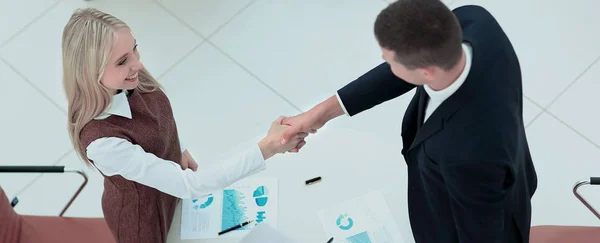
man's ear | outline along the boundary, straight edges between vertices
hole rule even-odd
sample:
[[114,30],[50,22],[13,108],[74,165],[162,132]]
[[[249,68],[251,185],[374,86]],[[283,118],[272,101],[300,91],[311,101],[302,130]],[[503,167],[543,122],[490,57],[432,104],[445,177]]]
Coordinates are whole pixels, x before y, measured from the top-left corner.
[[422,68],[419,68],[419,70],[424,78],[429,81],[433,81],[435,76],[435,71],[436,71],[434,67],[426,67]]

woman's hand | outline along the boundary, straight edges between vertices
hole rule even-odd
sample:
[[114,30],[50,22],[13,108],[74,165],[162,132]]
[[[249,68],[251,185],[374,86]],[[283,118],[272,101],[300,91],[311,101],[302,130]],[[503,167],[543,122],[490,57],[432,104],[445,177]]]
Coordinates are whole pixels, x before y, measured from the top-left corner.
[[296,147],[300,145],[300,147],[305,144],[304,138],[309,135],[306,133],[298,133],[290,139],[287,143],[283,144],[280,142],[282,137],[285,132],[289,127],[288,125],[282,125],[281,123],[284,117],[281,117],[272,123],[267,135],[264,139],[259,142],[259,146],[265,160],[273,156],[278,153],[283,153]]
[[192,171],[197,171],[198,166],[197,164],[191,155],[188,151],[189,150],[185,150],[182,154],[182,157],[181,166],[183,170],[190,168]]

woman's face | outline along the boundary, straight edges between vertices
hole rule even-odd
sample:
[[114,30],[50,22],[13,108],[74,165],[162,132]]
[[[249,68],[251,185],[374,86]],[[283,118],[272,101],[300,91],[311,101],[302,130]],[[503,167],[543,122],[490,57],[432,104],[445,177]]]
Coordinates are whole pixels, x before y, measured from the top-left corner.
[[137,50],[137,46],[136,41],[128,28],[120,28],[117,32],[116,43],[104,72],[101,82],[107,88],[115,90],[124,89],[135,89],[139,83],[138,78],[138,71],[142,69],[143,65],[139,60],[140,56]]

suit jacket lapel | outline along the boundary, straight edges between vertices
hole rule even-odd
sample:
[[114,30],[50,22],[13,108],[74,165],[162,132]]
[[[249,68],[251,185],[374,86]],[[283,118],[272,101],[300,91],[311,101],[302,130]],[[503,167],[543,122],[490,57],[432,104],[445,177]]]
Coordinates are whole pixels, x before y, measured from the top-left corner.
[[[477,81],[484,69],[484,60],[480,55],[479,50],[473,48],[472,53],[471,68],[467,77],[467,78],[458,90],[441,104],[430,116],[427,120],[423,123],[426,106],[427,93],[423,87],[419,87],[417,90],[417,95],[419,95],[418,121],[417,125],[418,129],[412,142],[407,152],[413,149],[430,137],[439,131],[444,128],[444,123],[450,119],[465,103],[473,102],[473,99],[478,90],[481,83]],[[465,40],[474,46],[475,40]]]
[[419,97],[418,104],[417,124],[417,128],[419,129],[422,127],[424,120],[428,100],[428,96],[426,92],[422,86],[421,86],[417,88],[418,96]]
[[412,143],[409,149],[409,151],[424,141],[429,137],[436,133],[442,129],[442,120],[438,112],[434,112],[425,123],[424,121],[428,100],[428,96],[426,92],[422,86],[417,89],[419,97],[418,110],[418,130]]
[[[466,103],[473,99],[476,88],[476,86],[473,79],[468,78],[459,89],[439,106],[422,125],[420,125],[413,141],[408,151],[412,150],[428,138],[442,129],[445,121],[449,119]],[[419,121],[423,121],[426,107],[426,91],[421,87],[419,95],[420,95],[418,117]]]

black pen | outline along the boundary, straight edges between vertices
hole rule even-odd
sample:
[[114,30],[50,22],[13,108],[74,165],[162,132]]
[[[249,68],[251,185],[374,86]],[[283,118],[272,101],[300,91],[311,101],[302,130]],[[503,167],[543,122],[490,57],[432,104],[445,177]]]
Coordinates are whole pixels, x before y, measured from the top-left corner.
[[316,177],[305,181],[306,186],[307,185],[310,185],[321,181],[322,178],[319,176],[320,177]]
[[254,220],[250,220],[250,221],[245,222],[238,225],[232,227],[228,229],[222,231],[217,234],[220,235],[221,235],[229,232],[240,228],[245,226],[253,222],[254,222]]
[[326,242],[328,243],[332,243],[334,239],[334,237],[332,237]]

